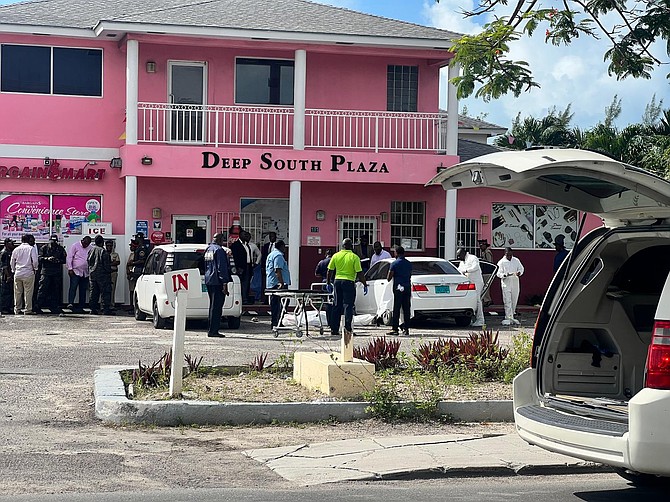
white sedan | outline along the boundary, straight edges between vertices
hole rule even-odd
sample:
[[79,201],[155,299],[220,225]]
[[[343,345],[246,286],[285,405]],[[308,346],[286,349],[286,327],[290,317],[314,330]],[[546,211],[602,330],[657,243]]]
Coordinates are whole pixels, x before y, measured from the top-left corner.
[[[477,304],[477,292],[473,283],[448,261],[434,257],[406,257],[412,264],[411,288],[412,292],[411,305],[411,317],[452,317],[458,326],[464,327],[469,325]],[[355,304],[356,314],[372,314],[383,320],[386,325],[390,324],[393,304],[392,286],[387,279],[388,271],[393,259],[386,259],[377,262],[366,272],[366,278],[369,288],[368,294],[364,296],[362,284],[358,283]],[[485,291],[491,283],[485,280],[491,271],[485,268],[486,262],[481,262],[485,281]]]

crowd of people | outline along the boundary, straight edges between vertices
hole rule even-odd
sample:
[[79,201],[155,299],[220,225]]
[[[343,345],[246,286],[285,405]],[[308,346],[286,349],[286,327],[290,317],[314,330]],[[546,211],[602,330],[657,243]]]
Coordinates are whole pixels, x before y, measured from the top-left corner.
[[[115,315],[114,302],[121,256],[115,250],[115,242],[98,235],[93,239],[86,235],[66,250],[60,242],[58,234],[52,234],[48,242],[38,249],[33,234],[24,234],[18,247],[12,239],[6,238],[0,256],[1,277],[0,286],[0,306],[2,315],[29,315],[49,313],[63,315],[63,267],[66,267],[69,281],[66,308],[73,312],[83,312],[87,304],[92,314]],[[126,270],[132,294],[135,279],[141,274],[148,252],[144,237],[140,232],[130,243],[130,253]]]

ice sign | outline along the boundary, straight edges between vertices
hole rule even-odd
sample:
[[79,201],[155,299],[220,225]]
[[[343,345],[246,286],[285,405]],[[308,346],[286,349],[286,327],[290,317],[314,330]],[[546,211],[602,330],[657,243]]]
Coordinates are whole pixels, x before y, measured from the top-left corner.
[[169,302],[174,302],[177,292],[181,290],[187,292],[187,298],[198,298],[202,296],[202,279],[199,269],[186,269],[164,273],[164,282],[167,298]]

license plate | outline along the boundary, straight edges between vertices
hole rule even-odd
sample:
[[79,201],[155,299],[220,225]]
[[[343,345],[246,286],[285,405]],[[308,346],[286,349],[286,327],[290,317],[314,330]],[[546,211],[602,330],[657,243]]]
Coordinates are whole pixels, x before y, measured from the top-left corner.
[[203,292],[207,292],[207,286],[203,283],[201,286],[202,293]]
[[435,293],[438,294],[449,294],[450,292],[450,286],[448,285],[439,285],[435,287]]

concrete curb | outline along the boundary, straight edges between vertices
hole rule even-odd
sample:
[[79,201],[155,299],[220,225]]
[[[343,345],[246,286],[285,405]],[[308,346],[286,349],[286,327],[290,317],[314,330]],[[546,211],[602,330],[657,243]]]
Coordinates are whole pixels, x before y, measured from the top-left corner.
[[[189,425],[227,425],[266,424],[276,422],[314,422],[331,420],[348,421],[366,418],[370,416],[366,409],[370,403],[362,402],[309,402],[287,403],[235,403],[175,400],[167,401],[147,401],[131,400],[126,397],[124,385],[119,371],[133,369],[122,366],[103,366],[95,371],[94,378],[95,411],[96,417],[106,423],[121,424],[138,424],[168,426]],[[439,403],[439,411],[457,421],[477,422],[488,421],[496,422],[513,420],[512,401],[447,401]]]

